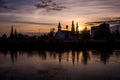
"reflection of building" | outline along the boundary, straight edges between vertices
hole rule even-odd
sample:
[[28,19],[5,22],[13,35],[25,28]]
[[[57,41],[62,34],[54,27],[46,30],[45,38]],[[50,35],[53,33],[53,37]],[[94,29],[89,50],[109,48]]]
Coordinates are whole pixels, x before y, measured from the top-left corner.
[[[79,27],[77,22],[76,29],[75,31],[74,21],[72,21],[71,31],[66,30],[62,30],[61,27],[61,25],[59,21],[58,27],[58,31],[57,31],[55,36],[57,40],[58,39],[63,39],[61,40],[65,39],[64,40],[68,39],[77,40],[75,39],[80,39],[80,36],[78,31],[78,27]],[[66,26],[67,28],[69,27],[67,26]]]

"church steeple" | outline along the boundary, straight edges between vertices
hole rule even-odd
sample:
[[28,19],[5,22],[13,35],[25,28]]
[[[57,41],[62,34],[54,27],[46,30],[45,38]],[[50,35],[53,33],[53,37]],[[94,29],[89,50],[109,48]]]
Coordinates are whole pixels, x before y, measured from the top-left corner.
[[58,26],[58,31],[62,30],[61,29],[61,25],[59,21]]

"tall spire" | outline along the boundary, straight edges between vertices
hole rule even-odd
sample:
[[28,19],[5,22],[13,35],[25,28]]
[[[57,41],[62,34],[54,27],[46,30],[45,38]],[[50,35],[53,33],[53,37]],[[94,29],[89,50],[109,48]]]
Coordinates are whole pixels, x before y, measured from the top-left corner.
[[59,20],[58,27],[58,31],[61,30],[61,25]]
[[71,32],[74,33],[75,31],[74,25],[74,21],[72,21],[72,23]]

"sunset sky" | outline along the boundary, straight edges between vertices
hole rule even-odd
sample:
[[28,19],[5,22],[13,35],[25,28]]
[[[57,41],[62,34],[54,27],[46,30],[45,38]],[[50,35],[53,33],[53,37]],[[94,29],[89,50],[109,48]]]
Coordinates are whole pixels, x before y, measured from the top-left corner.
[[109,21],[114,20],[114,21],[118,20],[119,22],[120,18],[120,0],[0,0],[0,34],[7,33],[7,35],[10,31],[11,25],[14,25],[18,32],[49,32],[50,28],[57,28],[57,25],[60,20],[61,23],[64,30],[65,26],[65,25],[69,25],[69,27],[71,27],[71,23],[73,19],[76,22],[78,22],[80,27],[84,28],[85,25],[84,24],[89,22],[104,21]]

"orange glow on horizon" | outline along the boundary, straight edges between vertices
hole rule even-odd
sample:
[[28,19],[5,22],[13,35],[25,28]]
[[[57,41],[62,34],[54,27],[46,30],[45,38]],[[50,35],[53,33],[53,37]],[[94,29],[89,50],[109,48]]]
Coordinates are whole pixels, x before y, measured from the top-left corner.
[[80,26],[78,28],[79,31],[82,31],[84,28]]

